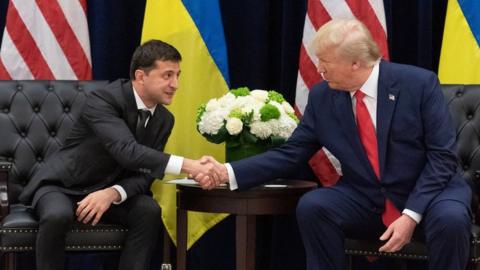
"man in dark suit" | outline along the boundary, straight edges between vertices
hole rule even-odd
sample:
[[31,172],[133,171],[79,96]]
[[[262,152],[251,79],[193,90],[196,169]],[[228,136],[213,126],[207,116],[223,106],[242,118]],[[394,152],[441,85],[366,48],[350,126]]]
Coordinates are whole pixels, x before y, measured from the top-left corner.
[[100,219],[125,225],[129,230],[119,264],[119,269],[147,269],[155,246],[157,237],[162,228],[160,208],[151,196],[150,186],[154,178],[162,178],[165,173],[178,174],[182,172],[194,174],[200,171],[210,175],[212,166],[204,166],[197,161],[162,153],[174,124],[174,117],[163,105],[170,104],[177,89],[180,70],[181,54],[172,46],[159,40],[151,40],[137,48],[132,58],[130,70],[131,81],[125,80],[114,81],[103,89],[96,90],[88,95],[80,118],[75,122],[62,147],[48,159],[45,163],[35,174],[20,196],[23,202],[31,202],[39,219],[39,229],[36,245],[37,270],[51,270],[64,269],[65,253],[65,236],[75,219],[84,223],[98,224]]
[[[345,269],[344,241],[347,236],[379,238],[386,241],[379,251],[396,252],[410,241],[416,227],[423,232],[429,251],[429,269],[465,270],[469,252],[471,190],[460,174],[455,153],[455,132],[436,75],[429,71],[414,67],[381,61],[379,50],[365,26],[357,20],[332,20],[319,29],[311,46],[318,59],[318,71],[325,80],[311,90],[303,119],[289,140],[281,147],[257,156],[222,166],[216,165],[223,182],[229,181],[231,189],[246,189],[272,179],[279,178],[296,169],[299,164],[307,162],[314,153],[324,145],[340,160],[343,174],[338,182],[330,188],[322,188],[309,192],[302,197],[297,208],[297,218],[306,250],[308,269]],[[208,190],[219,183],[196,174],[197,180]],[[204,161],[216,162],[207,156]]]

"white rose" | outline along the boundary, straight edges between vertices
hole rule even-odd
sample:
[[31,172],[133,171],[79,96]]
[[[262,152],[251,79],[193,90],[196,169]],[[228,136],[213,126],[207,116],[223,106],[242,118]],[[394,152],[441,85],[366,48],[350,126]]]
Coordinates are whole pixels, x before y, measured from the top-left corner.
[[229,93],[227,93],[219,99],[218,100],[219,103],[222,108],[229,108],[236,98],[233,94]]
[[217,99],[210,99],[207,104],[205,109],[207,113],[208,112],[211,112],[219,109],[220,108],[220,104]]
[[208,112],[204,112],[200,121],[198,124],[198,127],[201,134],[205,134],[206,133],[212,135],[213,135],[217,134],[221,127],[224,125],[225,113],[223,110],[215,110],[217,111]]
[[282,104],[283,108],[284,108],[285,112],[290,113],[294,113],[294,109],[293,108],[288,102],[284,101]]
[[249,96],[240,96],[235,99],[232,105],[232,108],[235,109],[241,109],[245,107],[255,103],[255,101],[253,97]]
[[229,118],[227,119],[226,128],[230,135],[235,135],[239,134],[242,130],[243,128],[243,124],[241,120],[235,117],[231,118]]
[[265,103],[268,98],[268,92],[264,90],[252,90],[250,93],[250,95],[260,102]]
[[250,132],[254,135],[261,139],[267,139],[273,133],[269,124],[265,122],[257,121],[259,122],[253,122],[250,126]]

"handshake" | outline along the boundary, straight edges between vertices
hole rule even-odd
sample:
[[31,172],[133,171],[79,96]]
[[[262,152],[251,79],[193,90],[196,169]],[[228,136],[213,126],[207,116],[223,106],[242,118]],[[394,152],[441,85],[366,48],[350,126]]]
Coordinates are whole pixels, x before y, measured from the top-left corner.
[[227,169],[225,165],[220,163],[211,156],[204,156],[198,160],[194,160],[185,158],[183,164],[182,168],[182,172],[187,173],[189,177],[194,179],[203,189],[212,189],[224,183],[228,183],[229,179]]

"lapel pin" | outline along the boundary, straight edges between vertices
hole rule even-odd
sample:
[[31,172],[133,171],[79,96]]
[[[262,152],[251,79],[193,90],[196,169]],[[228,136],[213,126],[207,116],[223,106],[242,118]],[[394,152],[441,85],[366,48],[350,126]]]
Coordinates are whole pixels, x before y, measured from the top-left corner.
[[388,96],[389,100],[395,101],[395,96],[393,94],[389,94]]

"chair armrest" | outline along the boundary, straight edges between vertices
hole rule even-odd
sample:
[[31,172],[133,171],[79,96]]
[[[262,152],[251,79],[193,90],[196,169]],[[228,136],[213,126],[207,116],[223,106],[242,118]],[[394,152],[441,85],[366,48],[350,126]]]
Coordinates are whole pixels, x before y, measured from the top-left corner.
[[3,161],[0,161],[0,222],[9,212],[8,190],[8,183],[9,171],[12,165],[11,163]]

